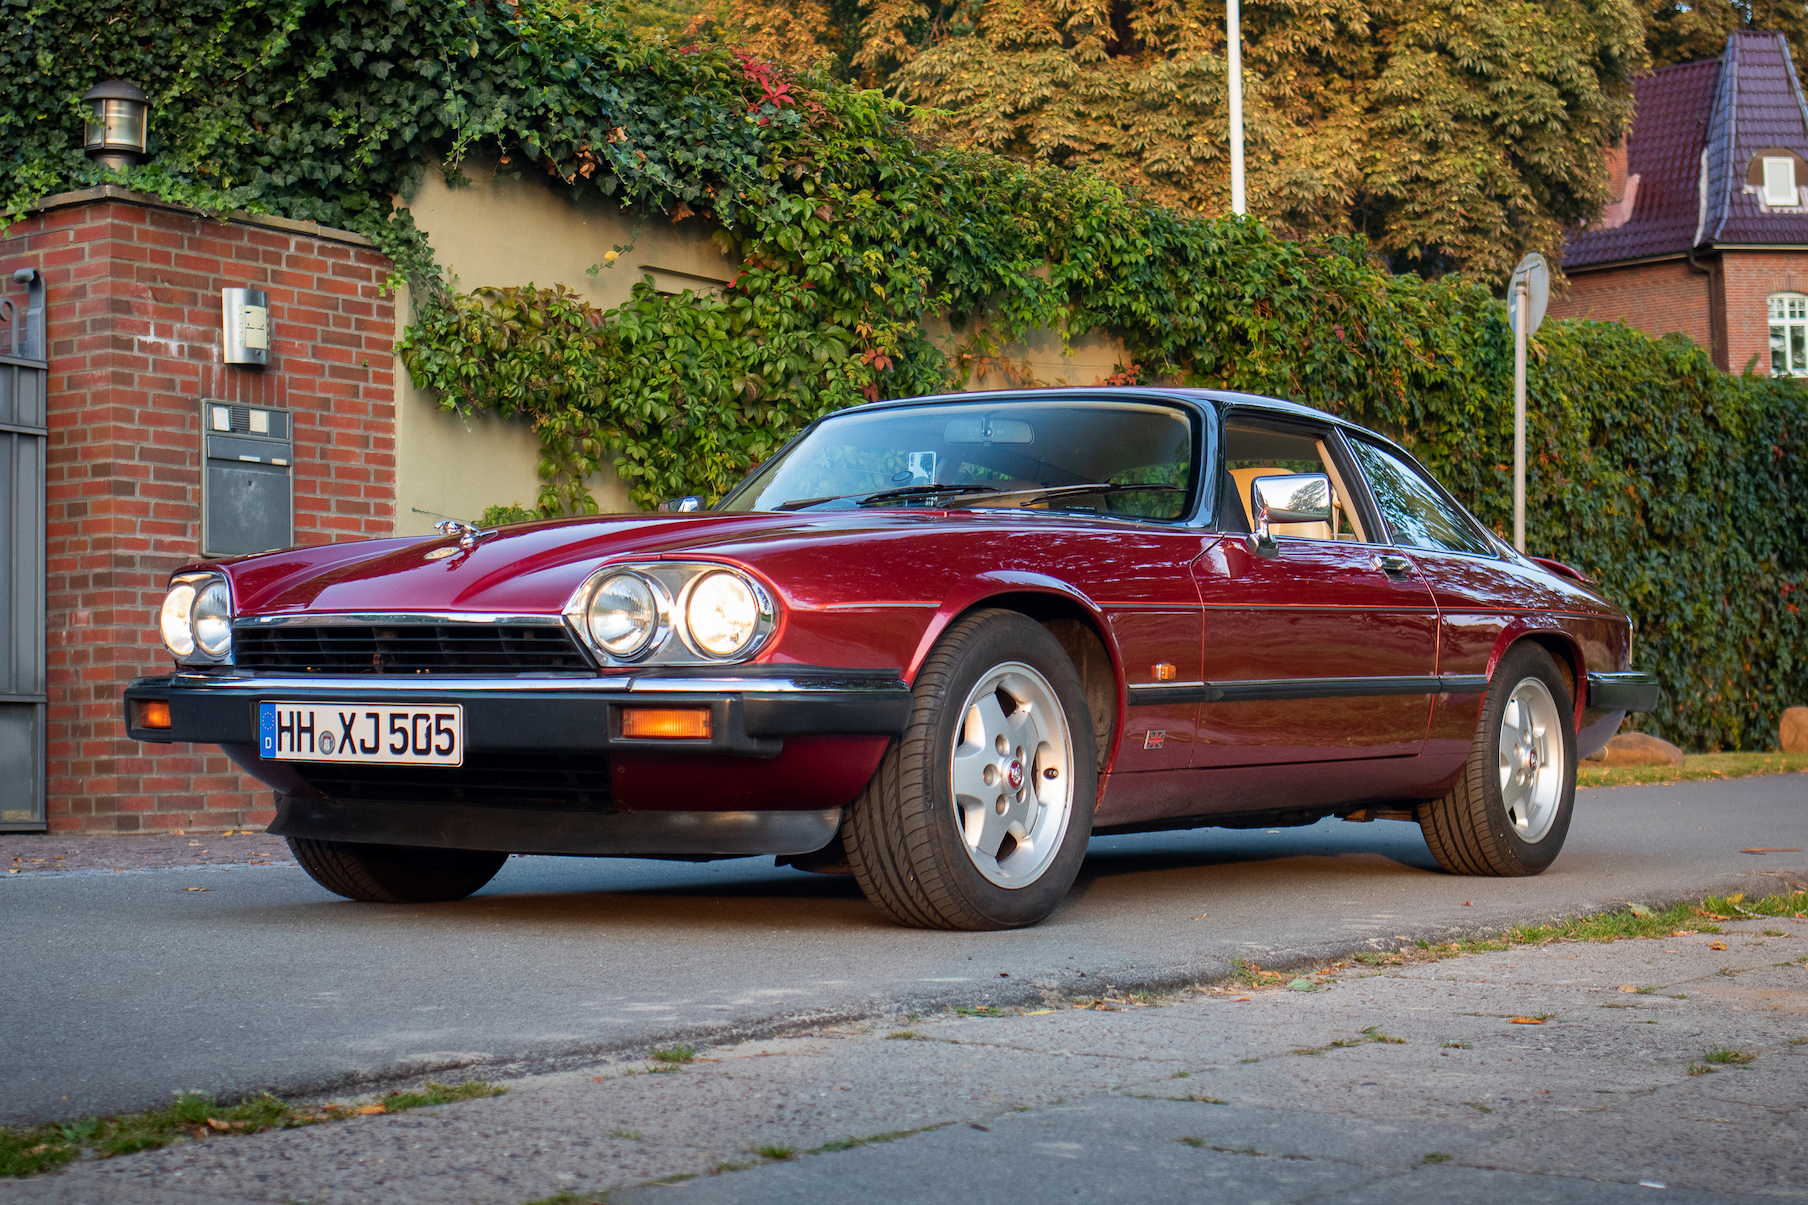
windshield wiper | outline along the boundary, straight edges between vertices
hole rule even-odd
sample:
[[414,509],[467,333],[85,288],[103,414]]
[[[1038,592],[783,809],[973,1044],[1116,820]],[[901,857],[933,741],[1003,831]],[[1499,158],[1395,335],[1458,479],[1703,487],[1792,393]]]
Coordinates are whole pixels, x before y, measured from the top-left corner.
[[795,511],[831,502],[857,498],[859,506],[876,505],[888,501],[906,498],[942,495],[959,495],[996,492],[995,487],[979,484],[950,485],[932,484],[917,484],[865,494],[854,494],[790,500],[778,505],[775,509],[781,511]]
[[1185,487],[1147,483],[1092,483],[1042,487],[1007,491],[997,494],[996,498],[1027,497],[1045,499],[1072,495],[1111,494],[1134,492],[1158,492],[1185,493]]

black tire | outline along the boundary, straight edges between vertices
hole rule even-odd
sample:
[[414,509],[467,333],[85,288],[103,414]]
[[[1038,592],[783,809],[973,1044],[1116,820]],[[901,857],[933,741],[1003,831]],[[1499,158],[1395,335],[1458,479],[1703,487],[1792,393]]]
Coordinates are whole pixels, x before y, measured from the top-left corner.
[[[1567,682],[1550,654],[1540,646],[1524,642],[1511,648],[1496,668],[1482,709],[1470,755],[1454,789],[1443,799],[1421,806],[1419,816],[1422,832],[1435,859],[1446,872],[1468,875],[1508,877],[1536,875],[1552,865],[1564,843],[1572,816],[1577,766],[1573,699]],[[1503,774],[1521,775],[1523,763],[1509,746],[1503,766],[1503,722],[1513,697],[1524,688],[1526,712],[1535,713],[1541,706],[1538,691],[1540,686],[1554,704],[1555,716],[1533,744],[1544,748],[1543,768],[1550,776],[1551,795],[1543,805],[1521,797],[1516,801],[1503,791]],[[1548,767],[1548,754],[1560,750],[1561,762],[1557,768]]]
[[[1083,861],[1096,803],[1098,773],[1093,724],[1081,679],[1060,644],[1038,623],[1013,611],[983,610],[953,625],[930,653],[916,679],[911,719],[861,796],[848,808],[841,834],[851,868],[866,897],[894,921],[911,927],[966,930],[998,930],[1032,925],[1049,916],[1067,895]],[[975,713],[983,709],[981,685],[999,672],[1036,691],[1051,690],[1065,724],[1065,738],[1042,744],[1045,753],[1001,754],[1011,786],[1001,789],[998,808],[1035,817],[1022,840],[1008,835],[993,849],[991,874],[1009,879],[1005,866],[1018,853],[1026,862],[1023,885],[1002,885],[980,869],[985,853],[970,854],[963,824],[989,826],[984,809],[961,811],[954,783],[957,736],[967,732],[966,702],[975,693]],[[1024,791],[1013,784],[1054,782],[1064,772],[1068,779],[1065,827],[1042,828],[1057,815],[1058,804],[1040,812],[1034,799],[1054,797],[1046,786]],[[999,695],[1000,716],[1028,717],[1029,712]],[[1034,675],[1011,670],[1012,665],[1028,667]]]
[[465,898],[485,886],[500,869],[508,857],[507,853],[356,843],[288,837],[287,842],[298,863],[319,885],[343,897],[364,902],[393,903],[439,902]]

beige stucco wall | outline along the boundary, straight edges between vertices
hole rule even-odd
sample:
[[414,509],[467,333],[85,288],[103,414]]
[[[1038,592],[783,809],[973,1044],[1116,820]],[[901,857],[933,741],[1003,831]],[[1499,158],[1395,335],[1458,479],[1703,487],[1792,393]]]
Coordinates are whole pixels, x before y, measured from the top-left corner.
[[[632,285],[649,274],[661,292],[706,291],[729,282],[736,266],[711,239],[712,231],[700,217],[674,224],[635,218],[600,198],[573,199],[539,179],[501,177],[488,167],[466,164],[467,186],[449,187],[439,171],[430,171],[406,203],[459,290],[491,286],[563,284],[599,307],[611,308],[629,300]],[[433,397],[415,388],[397,360],[397,535],[427,534],[440,518],[475,520],[489,504],[533,504],[539,493],[539,443],[527,424],[483,415],[464,417],[442,412]],[[1057,334],[1039,332],[974,365],[968,389],[1099,384],[1127,359],[1120,343],[1093,333],[1064,348]],[[633,510],[625,489],[610,468],[592,481],[592,492],[605,513]],[[969,341],[938,318],[923,324],[933,342],[952,357]],[[397,308],[398,337],[413,313],[404,296]],[[621,252],[614,264],[590,274],[613,250]]]
[[[617,206],[597,199],[575,201],[533,178],[516,180],[467,163],[468,186],[449,187],[440,172],[430,170],[407,205],[459,290],[491,286],[564,284],[597,306],[612,307],[628,301],[632,285],[649,273],[661,291],[704,290],[729,282],[733,266],[711,239],[701,218],[677,224],[637,221]],[[540,489],[538,441],[527,424],[483,415],[463,417],[442,412],[432,397],[414,386],[397,360],[397,534],[425,534],[442,517],[474,520],[489,504],[533,505]],[[592,481],[592,492],[605,512],[634,510],[612,469]],[[616,249],[625,249],[615,263],[592,275],[587,271]],[[398,336],[411,317],[411,306],[398,305]]]

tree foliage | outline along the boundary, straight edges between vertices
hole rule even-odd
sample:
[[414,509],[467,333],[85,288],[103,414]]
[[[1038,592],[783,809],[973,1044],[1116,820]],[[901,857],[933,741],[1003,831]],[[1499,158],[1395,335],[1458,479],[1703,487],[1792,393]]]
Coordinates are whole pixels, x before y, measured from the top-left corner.
[[[1593,217],[1608,198],[1600,151],[1630,124],[1631,79],[1647,62],[1640,12],[1629,0],[1520,0],[1498,5],[1465,0],[1398,0],[1378,5],[1345,0],[1251,0],[1242,6],[1250,211],[1298,232],[1363,233],[1401,269],[1502,274],[1528,249],[1557,258],[1566,226]],[[1200,213],[1229,211],[1228,120],[1223,9],[1168,0],[877,0],[855,9],[812,0],[779,16],[760,0],[727,0],[724,21],[734,37],[752,39],[763,54],[799,62],[842,62],[863,81],[940,112],[926,127],[942,143],[1093,171],[1158,203]]]

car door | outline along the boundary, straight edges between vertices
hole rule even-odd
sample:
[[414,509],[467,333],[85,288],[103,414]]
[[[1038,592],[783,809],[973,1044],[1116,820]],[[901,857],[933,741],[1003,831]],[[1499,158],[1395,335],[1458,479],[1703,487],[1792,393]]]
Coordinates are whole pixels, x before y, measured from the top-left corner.
[[1379,441],[1354,436],[1347,442],[1376,506],[1401,552],[1409,554],[1424,576],[1441,613],[1439,671],[1444,688],[1433,711],[1426,754],[1460,764],[1469,752],[1486,687],[1489,663],[1503,630],[1518,617],[1563,609],[1568,600],[1557,591],[1541,592],[1536,582],[1516,570],[1497,543],[1412,460]]
[[1359,481],[1342,438],[1331,426],[1233,411],[1224,422],[1224,489],[1235,489],[1241,506],[1220,508],[1221,526],[1249,518],[1248,483],[1261,475],[1320,471],[1330,476],[1336,503],[1332,524],[1296,524],[1274,528],[1278,552],[1270,558],[1255,554],[1242,533],[1226,533],[1209,545],[1192,569],[1203,607],[1202,663],[1207,689],[1195,730],[1192,767],[1205,768],[1411,756],[1421,752],[1436,684],[1438,609],[1412,554],[1389,543]]

